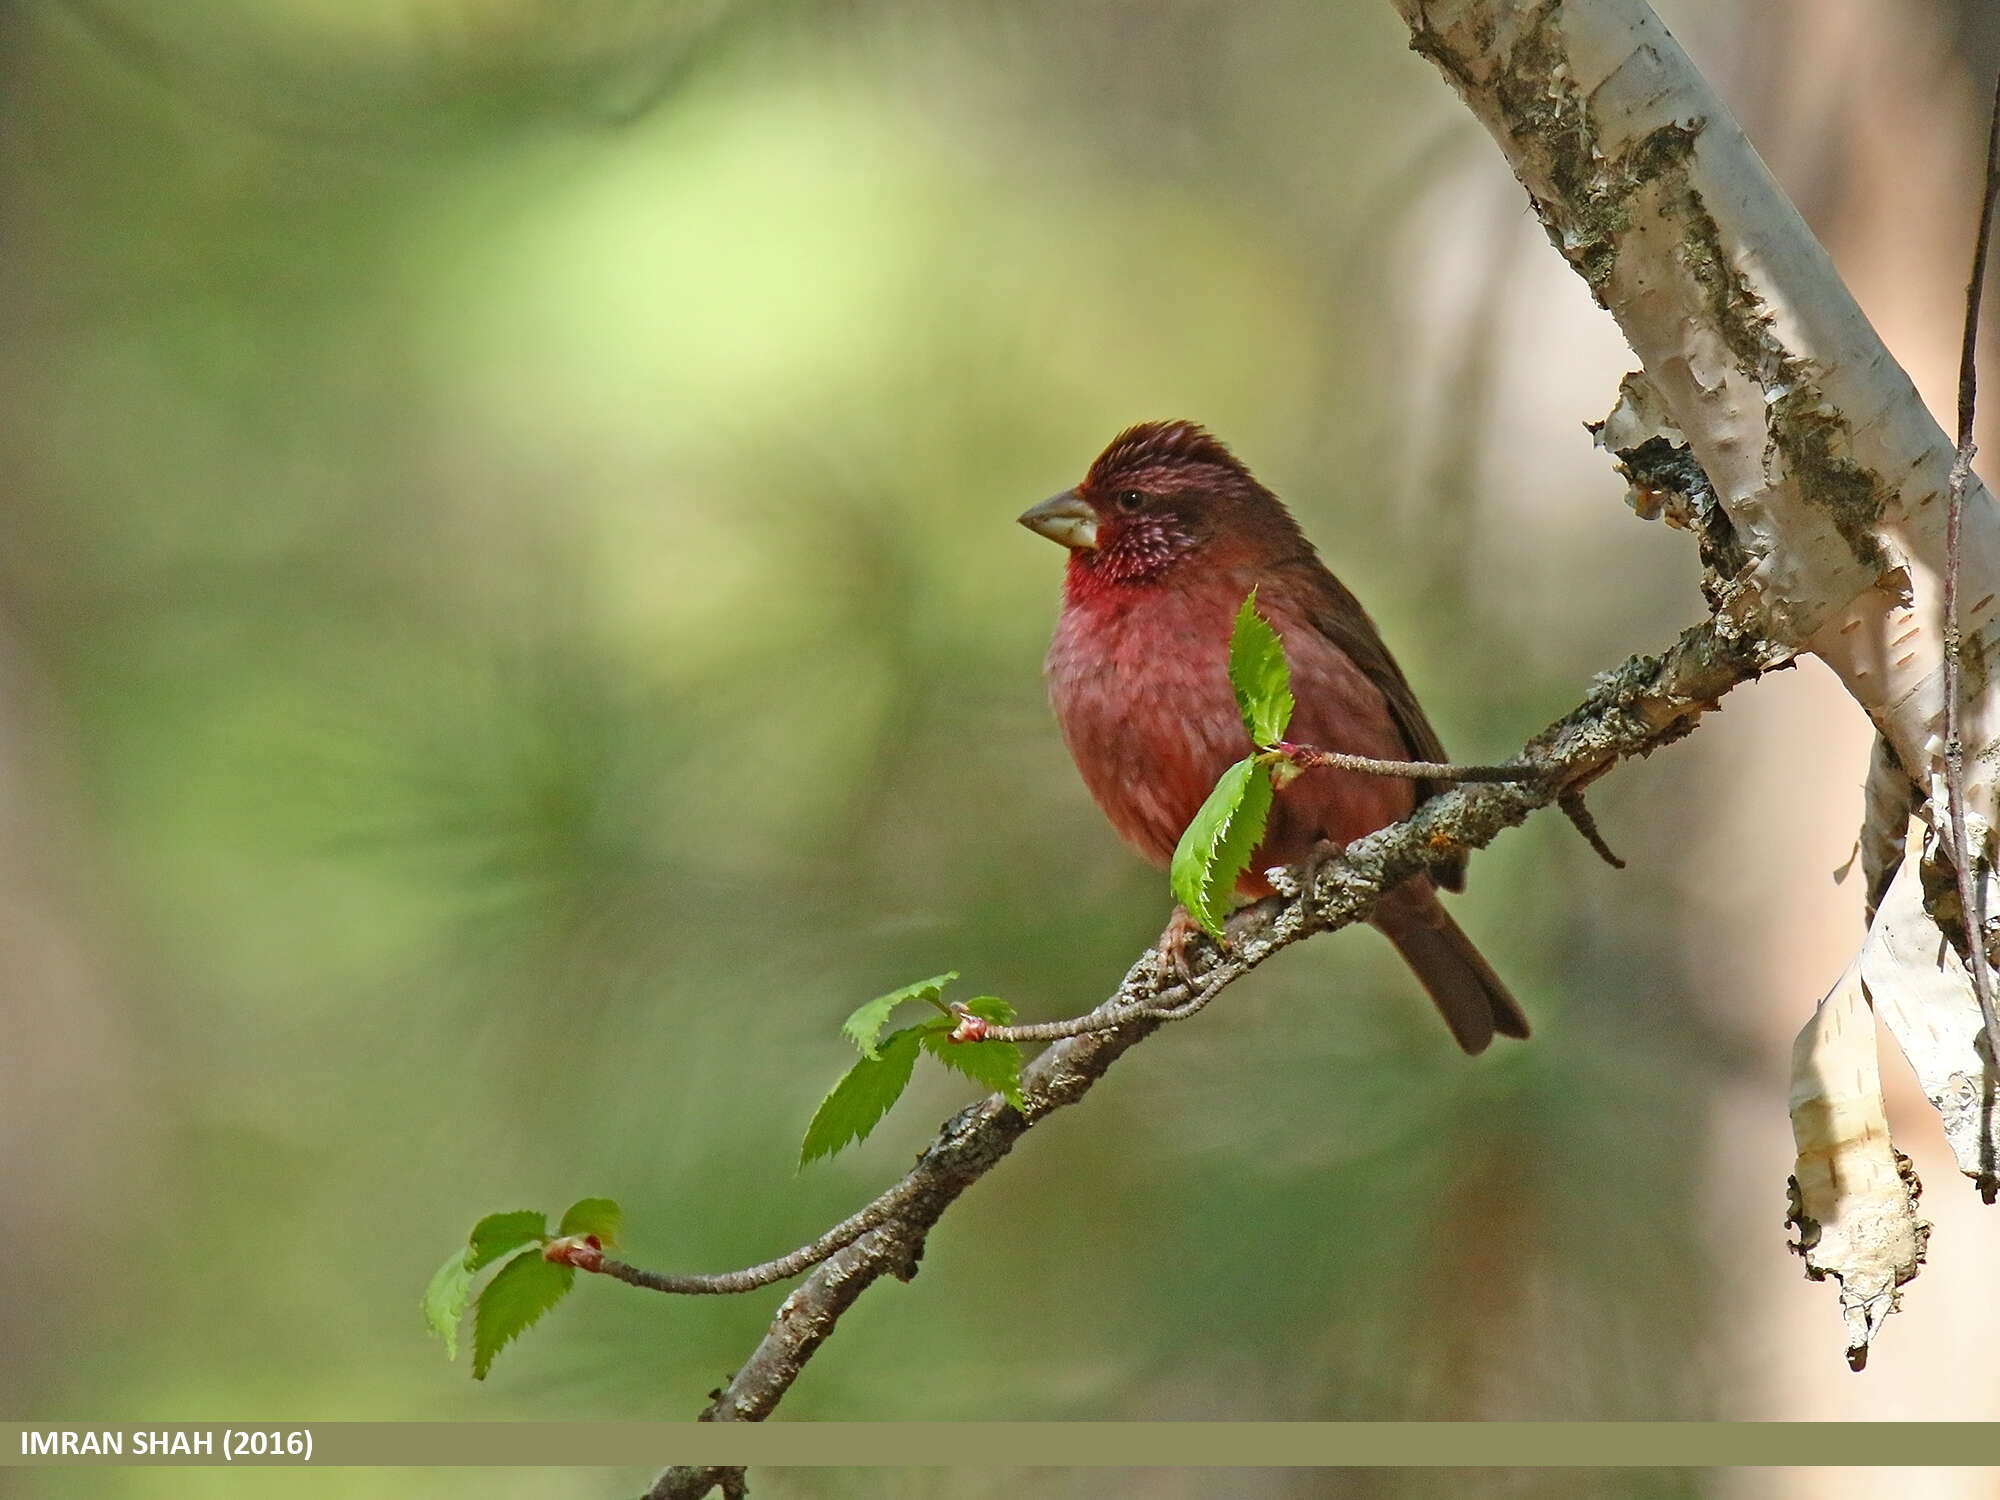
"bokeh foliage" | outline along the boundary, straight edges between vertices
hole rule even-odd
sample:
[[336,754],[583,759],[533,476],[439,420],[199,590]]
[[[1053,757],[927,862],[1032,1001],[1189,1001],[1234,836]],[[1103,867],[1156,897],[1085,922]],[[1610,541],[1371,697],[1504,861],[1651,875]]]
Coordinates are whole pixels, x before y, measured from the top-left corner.
[[[780,1294],[680,1302],[589,1283],[477,1388],[426,1339],[415,1298],[437,1258],[488,1208],[614,1194],[635,1261],[718,1270],[790,1249],[885,1183],[966,1089],[934,1069],[866,1145],[798,1178],[795,1143],[846,1053],[837,1022],[864,997],[949,964],[1037,1019],[1094,1004],[1166,916],[1166,882],[1119,847],[1067,764],[1039,680],[1060,558],[1011,523],[1131,420],[1188,414],[1211,424],[1275,484],[1379,619],[1457,755],[1498,759],[1570,703],[1587,672],[1658,643],[1694,606],[1684,566],[1634,535],[1615,590],[1579,589],[1573,630],[1534,631],[1482,559],[1472,475],[1406,461],[1410,224],[1484,147],[1378,5],[1173,3],[778,6],[50,0],[4,11],[0,131],[1,624],[90,970],[102,1050],[76,1069],[71,1111],[6,1121],[53,1182],[7,1207],[31,1252],[0,1291],[6,1406],[31,1417],[684,1417],[751,1346]],[[872,1292],[785,1404],[795,1418],[1708,1416],[1689,1144],[1718,1048],[1675,1001],[1678,955],[1644,912],[1672,872],[1613,876],[1552,821],[1476,860],[1460,913],[1533,1012],[1538,1038],[1467,1063],[1381,941],[1355,931],[1284,956],[1197,1022],[1151,1042],[947,1216],[915,1284]],[[1683,792],[1651,770],[1598,794],[1604,826],[1671,850]],[[197,1494],[220,1479],[111,1470],[48,1479],[49,1493]],[[604,1474],[476,1478],[480,1493],[620,1493]],[[394,1494],[396,1476],[325,1474],[270,1487]],[[1548,579],[1608,567],[1602,551],[1550,559]],[[790,1476],[775,1493],[888,1493]],[[423,1475],[409,1493],[471,1493],[473,1477]],[[1680,1493],[1678,1476],[1623,1476],[1629,1493]],[[1265,1475],[1239,1493],[1313,1493]]]

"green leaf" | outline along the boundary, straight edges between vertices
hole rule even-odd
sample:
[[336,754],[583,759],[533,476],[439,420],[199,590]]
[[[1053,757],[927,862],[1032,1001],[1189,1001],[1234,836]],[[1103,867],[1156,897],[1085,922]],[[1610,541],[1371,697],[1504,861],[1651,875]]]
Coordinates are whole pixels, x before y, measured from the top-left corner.
[[800,1168],[819,1157],[832,1155],[850,1143],[864,1139],[889,1110],[910,1081],[919,1044],[920,1028],[911,1027],[898,1030],[881,1043],[877,1055],[860,1059],[826,1097],[817,1110],[801,1143]]
[[1254,587],[1236,617],[1230,645],[1229,674],[1244,724],[1254,744],[1261,748],[1272,746],[1284,738],[1295,706],[1286,659],[1276,632],[1256,610]]
[[489,1215],[479,1221],[472,1229],[465,1258],[468,1272],[475,1272],[528,1243],[541,1241],[547,1237],[546,1216],[541,1211],[521,1210]]
[[[950,1037],[957,1023],[951,1018],[940,1018],[920,1026],[922,1047],[949,1068],[966,1077],[990,1092],[1000,1092],[1016,1109],[1024,1106],[1019,1082],[1023,1059],[1017,1044],[1006,1041],[951,1042]],[[997,997],[987,996],[966,1003],[968,1012],[1000,1025],[1012,1024],[1014,1009]]]
[[1272,801],[1272,784],[1267,767],[1248,757],[1226,771],[1183,834],[1171,863],[1170,880],[1174,895],[1206,931],[1220,939],[1237,880],[1261,840]]
[[470,1249],[460,1249],[444,1262],[431,1279],[423,1299],[423,1310],[428,1327],[444,1342],[448,1360],[455,1360],[458,1326],[468,1306],[474,1272],[466,1266]]
[[944,987],[959,977],[955,970],[901,988],[871,1000],[852,1013],[840,1028],[869,1059],[877,1059],[876,1041],[891,1012],[898,1006],[909,1001],[937,1001]]
[[622,1231],[622,1209],[615,1201],[607,1198],[584,1198],[571,1205],[562,1216],[558,1230],[558,1235],[595,1235],[604,1246],[614,1245]]
[[576,1273],[573,1267],[544,1260],[538,1251],[528,1251],[507,1262],[479,1296],[474,1313],[474,1379],[484,1379],[500,1349],[531,1326],[572,1288]]

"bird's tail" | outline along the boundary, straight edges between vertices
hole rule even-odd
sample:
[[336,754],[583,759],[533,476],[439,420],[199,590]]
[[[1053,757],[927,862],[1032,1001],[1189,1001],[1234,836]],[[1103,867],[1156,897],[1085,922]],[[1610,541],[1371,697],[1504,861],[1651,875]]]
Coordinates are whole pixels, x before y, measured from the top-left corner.
[[1374,924],[1387,935],[1436,1004],[1458,1044],[1470,1055],[1484,1051],[1495,1033],[1522,1039],[1529,1035],[1529,1024],[1520,1006],[1472,942],[1441,905],[1427,880],[1417,878],[1379,903]]

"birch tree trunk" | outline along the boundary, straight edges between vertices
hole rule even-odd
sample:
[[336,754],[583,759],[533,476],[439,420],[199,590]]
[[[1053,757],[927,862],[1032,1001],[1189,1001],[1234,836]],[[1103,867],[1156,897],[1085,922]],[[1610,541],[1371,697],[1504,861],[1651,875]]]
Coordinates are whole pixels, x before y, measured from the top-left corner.
[[[1641,362],[1603,434],[1642,490],[1671,487],[1729,576],[1714,602],[1722,619],[1825,660],[1875,723],[1892,757],[1871,788],[1876,805],[1907,806],[1883,781],[1905,777],[1926,819],[1934,865],[1955,866],[1944,799],[1943,591],[1948,480],[1954,447],[1855,304],[1828,258],[1712,90],[1643,0],[1395,0],[1417,50],[1437,65],[1501,146],[1554,243],[1615,319]],[[1995,1075],[1965,967],[1939,936],[1965,937],[1948,875],[1911,859],[1875,918],[1866,950],[1828,995],[1794,1051],[1793,1120],[1800,1155],[1792,1205],[1809,1274],[1837,1277],[1855,1368],[1923,1256],[1914,1176],[1888,1139],[1864,994],[1894,1032],[1943,1118],[1960,1166],[1991,1203],[1995,1192]],[[1993,913],[1991,847],[2000,691],[1984,667],[2000,623],[2000,516],[1976,477],[1968,486],[1959,569],[1965,676],[1962,716],[1970,856]],[[1887,867],[1869,871],[1886,892],[1906,828],[1890,823]],[[1700,472],[1672,464],[1690,454]]]

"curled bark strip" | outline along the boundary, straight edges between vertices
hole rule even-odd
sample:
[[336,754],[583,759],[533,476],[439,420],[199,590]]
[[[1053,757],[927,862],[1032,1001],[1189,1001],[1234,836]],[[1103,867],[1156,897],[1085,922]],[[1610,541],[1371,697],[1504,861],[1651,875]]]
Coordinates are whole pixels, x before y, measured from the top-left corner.
[[1974,1181],[1989,1204],[2000,1190],[2000,1169],[1996,1169],[1996,1140],[2000,1140],[2000,1105],[1996,1105],[1996,1074],[1984,1047],[1981,1009],[1967,969],[1955,946],[1940,940],[1938,927],[1923,907],[1921,858],[1904,859],[1887,890],[1860,957],[1860,976],[1872,1005],[1911,1064],[1927,1097],[1938,1111],[1960,1170]]
[[[1879,908],[1902,863],[1911,818],[1922,802],[1887,740],[1878,732],[1874,739],[1864,791],[1864,811],[1855,851],[1859,860],[1864,883],[1864,922],[1872,927]],[[1845,878],[1847,865],[1836,871],[1836,881]]]
[[1883,1103],[1872,1015],[1864,994],[1857,959],[1821,1003],[1794,1043],[1790,1108],[1797,1152],[1788,1219],[1801,1236],[1793,1248],[1804,1257],[1809,1278],[1837,1281],[1851,1369],[1861,1370],[1886,1317],[1898,1307],[1900,1287],[1914,1277],[1923,1260],[1929,1227],[1915,1216],[1919,1187],[1909,1161],[1892,1145]]

